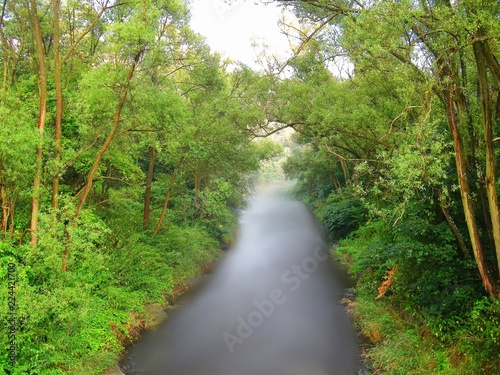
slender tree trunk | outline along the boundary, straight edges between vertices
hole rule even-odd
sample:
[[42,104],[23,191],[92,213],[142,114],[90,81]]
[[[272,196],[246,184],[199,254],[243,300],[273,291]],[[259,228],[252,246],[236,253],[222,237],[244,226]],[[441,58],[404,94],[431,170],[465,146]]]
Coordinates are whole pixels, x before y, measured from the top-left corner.
[[[190,146],[185,147],[181,156],[172,173],[172,174],[164,203],[161,214],[157,224],[155,228],[153,236],[156,236],[162,224],[164,218],[171,194],[177,171],[184,161],[186,156],[190,149]],[[196,139],[199,133],[199,129],[197,129],[193,135],[193,139]]]
[[203,171],[201,171],[194,172],[195,201],[195,206],[197,211],[199,211],[201,208],[200,200],[199,197],[201,188],[202,172]]
[[59,48],[59,16],[60,0],[52,0],[54,17],[54,77],[55,83],[56,105],[55,128],[55,158],[56,172],[53,178],[52,185],[52,207],[57,210],[58,204],[59,185],[60,173],[60,169],[62,154],[62,129],[63,103],[63,99],[61,79],[61,64]]
[[10,208],[9,212],[10,220],[10,239],[11,241],[14,235],[15,225],[14,211],[15,212],[16,201],[11,199],[9,208]]
[[30,227],[31,237],[31,244],[37,246],[37,233],[39,217],[40,203],[40,194],[42,171],[42,163],[43,135],[46,117],[47,78],[44,59],[44,55],[42,38],[35,0],[30,0],[30,5],[31,19],[34,30],[38,55],[38,76],[39,98],[39,116],[37,125],[39,142],[36,151],[35,175],[33,185],[33,192]]
[[142,54],[143,50],[141,49],[136,55],[133,62],[126,79],[126,81],[122,89],[121,97],[116,109],[113,124],[109,133],[104,143],[98,152],[87,178],[86,184],[82,190],[75,214],[74,221],[79,217],[84,204],[92,186],[94,177],[103,156],[113,139],[116,131],[118,128],[121,117],[121,112],[128,93],[128,88],[136,67]]
[[149,226],[150,214],[150,208],[151,192],[152,184],[156,154],[156,149],[152,145],[149,149],[150,159],[147,178],[147,183],[145,191],[144,208],[144,213],[143,218],[144,228],[145,230]]
[[8,0],[4,0],[0,17],[0,35],[2,46],[3,54],[3,58],[2,91],[2,96],[0,99],[0,104],[4,99],[4,94],[7,92],[8,80],[9,63],[11,62],[11,55],[9,45],[6,39],[4,31],[3,24],[6,9],[7,1]]
[[[111,143],[118,128],[121,117],[121,112],[128,93],[128,88],[135,71],[137,65],[143,52],[142,48],[136,55],[133,62],[126,79],[126,81],[122,89],[121,97],[116,109],[112,127],[104,143],[101,147],[97,154],[91,169],[88,174],[86,183],[82,190],[75,214],[72,221],[72,227],[76,227],[77,220],[80,215],[87,197],[92,187],[94,177],[104,154]],[[62,267],[63,272],[67,270],[69,255],[69,247],[71,243],[70,232],[66,229],[67,244],[63,254]]]
[[[116,108],[113,124],[106,139],[98,152],[87,177],[87,181],[83,187],[73,220],[71,226],[76,227],[76,222],[82,211],[84,205],[93,183],[95,174],[104,154],[113,140],[117,129],[120,123],[122,109],[128,94],[128,89],[138,63],[144,50],[142,48],[136,55],[128,73],[127,78],[123,87],[120,99]],[[68,230],[66,233],[66,248],[63,253],[62,270],[66,271],[68,267],[69,251],[69,246],[71,242],[71,237]]]
[[444,198],[441,192],[438,192],[438,198],[441,210],[456,239],[458,244],[461,251],[459,254],[462,258],[468,253],[466,244],[455,222],[452,217],[448,211]]
[[9,207],[8,200],[6,192],[5,186],[6,185],[0,184],[0,204],[2,208],[2,214],[1,229],[4,235],[4,239],[6,236],[8,219],[9,217]]
[[493,124],[493,117],[489,87],[486,67],[487,62],[478,44],[474,44],[473,48],[476,62],[482,108],[482,114],[484,129],[485,144],[486,164],[486,169],[485,182],[492,228],[494,244],[497,260],[497,272],[500,272],[500,218],[496,185],[496,176],[495,153],[493,141],[493,134],[492,130]]
[[337,192],[341,194],[342,193],[341,189],[341,185],[340,182],[334,172],[330,172],[329,174],[333,184],[337,191]]
[[[474,42],[474,47],[479,49],[483,56],[484,60],[483,64],[487,64],[494,79],[498,86],[500,86],[500,65],[498,61],[492,51],[487,41],[480,41],[475,43]],[[484,37],[486,33],[482,29],[478,36],[480,37]]]
[[466,170],[466,164],[464,158],[462,144],[454,113],[453,98],[453,88],[450,82],[448,110],[448,120],[454,141],[455,157],[456,164],[461,197],[467,226],[475,259],[483,285],[488,294],[498,299],[495,288],[487,269],[484,257],[482,246],[471,200],[469,183]]
[[153,236],[156,236],[161,226],[164,219],[173,187],[178,169],[182,164],[189,149],[190,148],[186,148],[178,162],[174,168],[170,180],[169,185],[160,217],[156,226],[154,232]]
[[345,185],[348,186],[350,185],[350,176],[346,161],[344,160],[346,159],[339,158],[340,163],[344,174],[345,181]]

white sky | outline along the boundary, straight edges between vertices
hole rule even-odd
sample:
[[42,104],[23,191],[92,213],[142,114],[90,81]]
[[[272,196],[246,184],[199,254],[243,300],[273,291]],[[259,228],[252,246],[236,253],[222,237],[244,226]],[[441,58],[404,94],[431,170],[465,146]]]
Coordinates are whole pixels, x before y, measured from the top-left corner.
[[253,68],[258,69],[259,67],[256,63],[256,52],[252,45],[252,39],[260,45],[264,42],[269,46],[269,50],[272,54],[286,57],[289,53],[289,47],[287,38],[279,32],[278,22],[282,17],[281,10],[273,3],[265,5],[258,1],[248,0],[237,1],[230,5],[226,4],[224,0],[191,0],[190,5],[192,15],[191,20],[191,27],[197,32],[205,37],[212,50],[219,52],[225,57],[240,61]]

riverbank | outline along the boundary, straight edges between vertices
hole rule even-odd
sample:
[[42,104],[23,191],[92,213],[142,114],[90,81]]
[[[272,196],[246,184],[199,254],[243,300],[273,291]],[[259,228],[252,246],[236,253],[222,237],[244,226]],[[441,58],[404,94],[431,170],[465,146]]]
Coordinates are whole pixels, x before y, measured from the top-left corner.
[[101,375],[131,375],[136,373],[132,365],[128,360],[128,354],[131,349],[140,342],[146,336],[153,333],[161,327],[167,320],[170,312],[178,307],[178,303],[180,299],[198,286],[212,271],[220,257],[216,257],[211,262],[201,269],[198,275],[176,282],[171,292],[164,292],[164,303],[153,303],[146,306],[144,312],[134,320],[136,324],[130,327],[129,331],[133,334],[131,338],[122,337],[122,344],[125,349],[121,355],[119,361],[112,367],[101,373]]

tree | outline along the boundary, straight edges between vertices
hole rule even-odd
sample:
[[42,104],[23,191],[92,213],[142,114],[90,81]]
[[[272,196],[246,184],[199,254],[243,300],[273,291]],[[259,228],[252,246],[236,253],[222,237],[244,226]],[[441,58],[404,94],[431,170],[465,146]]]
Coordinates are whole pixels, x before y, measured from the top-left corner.
[[[412,101],[400,108],[401,117],[395,114],[386,131],[393,133],[398,122],[420,107],[423,119],[430,107],[444,118],[448,126],[448,139],[453,140],[456,169],[456,180],[460,188],[463,213],[471,246],[485,290],[499,300],[500,294],[497,285],[500,254],[498,243],[499,227],[493,128],[496,102],[491,95],[499,96],[497,90],[499,71],[495,55],[498,48],[498,24],[494,21],[498,11],[498,3],[488,2],[480,5],[474,2],[461,2],[454,4],[447,2],[432,3],[425,1],[418,3],[403,2],[349,3],[334,1],[287,1],[281,3],[293,7],[297,14],[321,25],[325,32],[320,37],[336,47],[339,53],[345,53],[354,64],[355,78],[383,74],[399,76],[408,80],[400,80],[395,93],[413,92]],[[492,269],[488,267],[485,257],[491,256],[487,250],[491,246],[498,265]],[[363,135],[353,134],[351,143],[370,136],[365,131]],[[387,143],[387,138],[376,137],[379,142]],[[478,202],[472,198],[476,193],[481,198]],[[483,114],[475,116],[478,110]],[[342,30],[333,34],[332,30]]]
[[37,126],[39,137],[39,141],[36,150],[36,170],[33,185],[33,193],[30,228],[31,234],[31,243],[36,246],[37,242],[36,233],[38,229],[38,225],[40,205],[40,194],[42,174],[43,143],[43,139],[47,110],[47,73],[45,67],[45,59],[41,28],[39,20],[37,8],[35,0],[30,0],[29,7],[31,24],[35,32],[35,39],[38,58],[36,71],[38,80],[39,102],[39,114]]

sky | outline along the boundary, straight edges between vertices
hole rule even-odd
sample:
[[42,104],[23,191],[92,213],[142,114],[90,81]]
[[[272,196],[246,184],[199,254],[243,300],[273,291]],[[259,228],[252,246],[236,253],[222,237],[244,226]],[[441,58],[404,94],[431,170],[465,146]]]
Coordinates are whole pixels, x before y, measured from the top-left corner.
[[[233,1],[233,5],[229,5],[223,0],[191,0],[191,27],[197,32],[205,37],[212,50],[219,52],[225,57],[240,61],[255,69],[260,68],[256,61],[256,52],[252,45],[252,40],[261,45],[265,42],[272,53],[285,57],[289,54],[288,40],[280,31],[278,23],[282,16],[282,11],[273,3],[265,5],[258,1],[246,0]],[[289,13],[286,17],[292,17]]]

